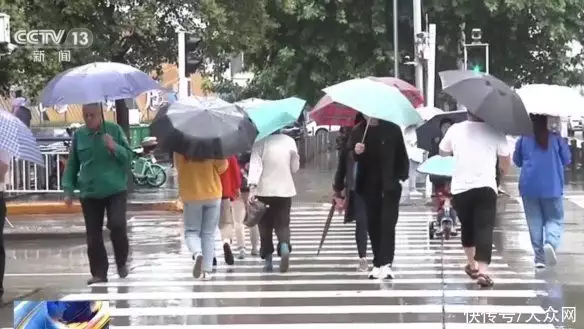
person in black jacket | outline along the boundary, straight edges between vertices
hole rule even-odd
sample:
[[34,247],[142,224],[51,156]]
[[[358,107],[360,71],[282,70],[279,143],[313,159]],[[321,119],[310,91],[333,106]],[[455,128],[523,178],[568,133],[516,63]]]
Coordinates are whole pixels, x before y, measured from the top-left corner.
[[407,180],[409,173],[409,160],[401,128],[397,124],[366,117],[367,124],[358,126],[353,129],[350,138],[351,152],[357,167],[356,173],[355,188],[356,193],[363,198],[367,209],[368,231],[374,256],[373,263],[374,267],[368,277],[383,279],[394,277],[391,267],[394,259],[395,249],[395,229],[399,214],[399,205],[402,189],[401,181]]
[[[355,229],[355,237],[359,259],[358,266],[358,270],[364,272],[368,271],[368,264],[366,256],[367,252],[367,243],[368,239],[367,232],[367,221],[366,206],[363,199],[355,192],[354,162],[352,154],[352,145],[348,145],[352,128],[344,127],[343,133],[338,140],[339,159],[333,182],[334,199],[339,208],[344,209],[345,218],[343,222],[348,223],[355,220],[356,224]],[[356,115],[354,127],[366,124],[364,117],[360,114]]]

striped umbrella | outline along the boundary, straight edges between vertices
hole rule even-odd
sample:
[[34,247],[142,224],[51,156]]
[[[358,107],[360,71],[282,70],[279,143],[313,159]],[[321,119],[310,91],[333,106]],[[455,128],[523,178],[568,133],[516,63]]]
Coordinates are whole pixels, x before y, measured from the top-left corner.
[[16,158],[23,160],[28,161],[44,166],[44,161],[35,137],[33,135],[30,129],[25,126],[17,117],[5,111],[0,111],[0,136],[3,136],[0,140],[0,150],[4,150]]

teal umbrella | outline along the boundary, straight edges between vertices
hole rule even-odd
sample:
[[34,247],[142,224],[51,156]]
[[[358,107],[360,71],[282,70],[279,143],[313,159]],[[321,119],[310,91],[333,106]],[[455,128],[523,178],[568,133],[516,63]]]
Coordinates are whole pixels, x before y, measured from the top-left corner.
[[369,79],[352,79],[323,89],[324,92],[335,102],[354,109],[365,115],[370,117],[392,122],[398,125],[405,127],[418,124],[424,121],[414,108],[411,103],[397,88]]
[[418,172],[431,175],[448,177],[452,177],[454,170],[455,165],[453,156],[445,156],[436,155],[429,158],[420,165],[417,169]]
[[296,97],[291,97],[285,99],[261,102],[254,106],[247,108],[247,112],[251,120],[256,126],[258,133],[256,140],[260,140],[281,129],[293,123],[298,119],[304,108],[306,101]]

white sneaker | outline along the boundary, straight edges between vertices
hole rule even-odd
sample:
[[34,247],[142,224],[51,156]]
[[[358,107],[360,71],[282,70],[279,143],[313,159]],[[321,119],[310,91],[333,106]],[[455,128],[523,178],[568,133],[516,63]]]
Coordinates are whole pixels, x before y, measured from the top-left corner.
[[395,277],[390,264],[388,264],[383,266],[382,266],[379,273],[378,278],[383,280],[384,279],[394,279]]
[[367,258],[360,258],[358,264],[358,271],[363,272],[367,272],[368,270],[368,263]]
[[370,272],[368,277],[370,278],[368,279],[375,279],[379,278],[379,276],[381,269],[378,267],[374,267]]
[[540,262],[536,263],[535,264],[535,268],[538,269],[545,269],[546,267],[547,266],[543,263],[538,263]]
[[212,274],[208,272],[203,272],[203,273],[199,279],[203,281],[208,281],[212,279]]
[[557,264],[557,257],[556,253],[554,249],[550,244],[547,244],[544,246],[545,260],[548,266],[553,266]]

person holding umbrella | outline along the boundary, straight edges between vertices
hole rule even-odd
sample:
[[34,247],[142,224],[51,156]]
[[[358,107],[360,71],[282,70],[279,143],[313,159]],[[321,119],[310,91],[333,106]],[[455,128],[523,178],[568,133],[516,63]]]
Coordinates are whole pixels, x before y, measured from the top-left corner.
[[513,157],[513,162],[520,168],[519,189],[528,226],[533,250],[535,255],[535,267],[539,269],[555,265],[557,261],[556,252],[563,234],[564,216],[563,198],[564,178],[563,167],[569,165],[571,161],[571,153],[568,145],[564,139],[558,134],[548,131],[548,117],[544,115],[532,115],[534,136],[522,136],[517,140]]
[[451,191],[453,198],[453,204],[459,219],[461,227],[461,239],[468,263],[465,267],[465,272],[482,287],[491,287],[494,283],[488,272],[488,267],[491,261],[493,238],[493,232],[496,216],[497,189],[495,168],[498,157],[502,173],[506,173],[510,160],[510,153],[505,135],[496,131],[475,115],[469,112],[467,121],[454,124],[448,130],[439,145],[441,156],[454,156],[454,172],[452,176]]
[[79,189],[79,194],[83,215],[85,222],[89,262],[92,278],[87,281],[89,285],[107,281],[109,262],[103,239],[104,215],[107,211],[107,227],[110,231],[118,273],[121,278],[125,278],[128,274],[127,262],[129,247],[126,212],[127,206],[127,189],[128,175],[132,154],[125,134],[120,126],[112,122],[104,121],[101,103],[84,104],[82,109],[85,126],[79,128],[73,136],[71,148],[63,177],[63,188],[65,192],[65,204],[71,207],[74,190]]

